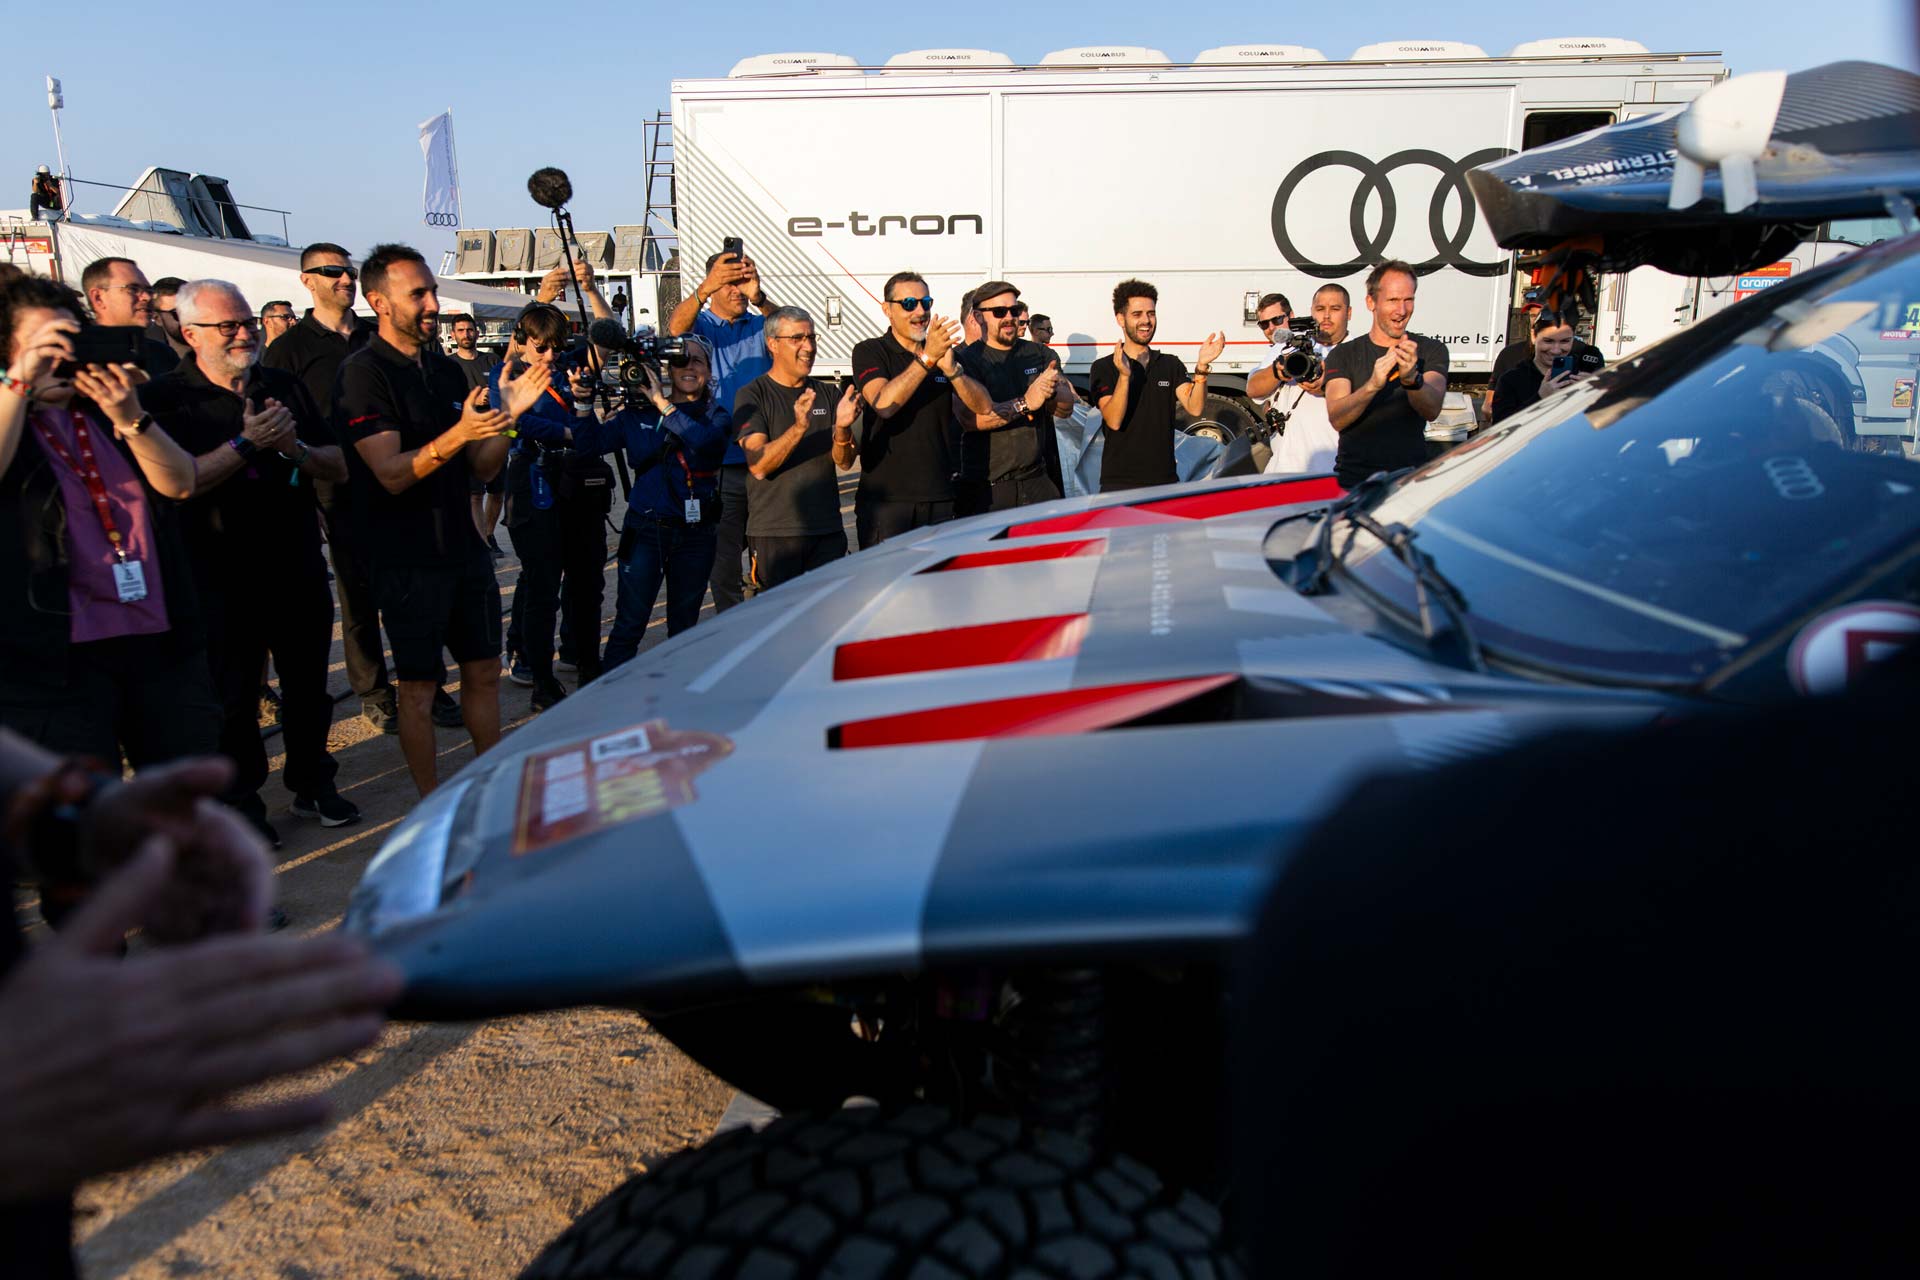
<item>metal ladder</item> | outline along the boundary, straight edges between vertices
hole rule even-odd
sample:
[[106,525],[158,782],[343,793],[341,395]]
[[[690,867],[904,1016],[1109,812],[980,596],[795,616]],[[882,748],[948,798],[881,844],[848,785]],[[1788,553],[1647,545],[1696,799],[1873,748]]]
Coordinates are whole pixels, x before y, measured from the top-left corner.
[[676,218],[677,191],[672,150],[672,129],[670,113],[658,109],[652,118],[642,120],[646,203],[643,217],[644,239],[641,260],[643,271],[661,271],[679,246]]

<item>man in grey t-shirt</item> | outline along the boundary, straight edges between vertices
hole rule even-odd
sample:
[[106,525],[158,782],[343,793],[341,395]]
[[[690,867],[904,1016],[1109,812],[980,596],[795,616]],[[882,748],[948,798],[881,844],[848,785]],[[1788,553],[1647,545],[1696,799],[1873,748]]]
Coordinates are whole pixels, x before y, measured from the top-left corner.
[[746,457],[749,478],[747,537],[754,585],[764,591],[847,554],[847,543],[841,518],[836,472],[852,470],[857,457],[852,427],[861,403],[857,388],[843,393],[836,385],[810,379],[818,342],[810,315],[799,307],[782,307],[766,317],[766,340],[773,367],[739,390],[732,407],[738,442]]

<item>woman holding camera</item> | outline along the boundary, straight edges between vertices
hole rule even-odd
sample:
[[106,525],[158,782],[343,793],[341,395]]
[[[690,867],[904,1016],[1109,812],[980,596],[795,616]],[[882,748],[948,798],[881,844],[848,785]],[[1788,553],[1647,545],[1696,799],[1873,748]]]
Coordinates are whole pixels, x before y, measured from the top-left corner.
[[664,579],[669,637],[695,625],[715,555],[719,472],[732,432],[731,415],[710,394],[711,349],[701,337],[688,335],[685,355],[669,358],[666,374],[670,385],[663,389],[646,363],[632,366],[639,380],[628,394],[629,407],[597,423],[586,408],[586,374],[576,373],[574,447],[584,453],[605,453],[624,447],[635,474],[619,546],[617,612],[602,662],[608,670],[631,659],[639,648]]
[[132,364],[74,364],[84,349],[82,307],[72,291],[53,281],[23,275],[0,285],[0,335],[5,357],[0,379],[0,606],[8,620],[0,639],[0,723],[56,752],[95,757],[117,772],[122,753],[136,767],[217,750],[221,711],[212,689],[205,653],[205,628],[195,595],[175,505],[194,491],[195,460],[144,413],[137,394],[147,376]]

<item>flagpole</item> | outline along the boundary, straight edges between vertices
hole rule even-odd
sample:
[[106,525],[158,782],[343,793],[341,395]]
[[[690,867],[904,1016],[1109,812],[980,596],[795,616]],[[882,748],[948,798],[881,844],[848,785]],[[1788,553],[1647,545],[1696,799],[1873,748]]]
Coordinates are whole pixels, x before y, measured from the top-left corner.
[[49,74],[46,78],[48,100],[56,144],[56,151],[61,174],[62,217],[70,216],[72,199],[70,172],[67,165],[60,125],[60,111],[64,104],[60,82]]
[[461,224],[461,212],[459,202],[459,185],[457,159],[457,152],[452,121],[451,106],[445,109],[447,128],[448,162],[454,198],[454,218],[457,238],[457,229]]

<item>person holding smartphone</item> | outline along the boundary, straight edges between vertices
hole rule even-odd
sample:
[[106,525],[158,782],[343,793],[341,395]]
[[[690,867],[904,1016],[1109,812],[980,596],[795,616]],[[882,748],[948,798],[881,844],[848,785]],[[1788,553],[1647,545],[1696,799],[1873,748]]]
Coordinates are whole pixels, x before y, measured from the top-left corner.
[[1559,313],[1542,310],[1533,320],[1533,360],[1507,371],[1494,385],[1490,422],[1496,423],[1588,376],[1599,366],[1575,352],[1576,340],[1573,327]]

